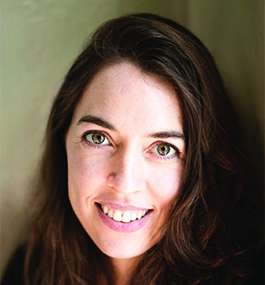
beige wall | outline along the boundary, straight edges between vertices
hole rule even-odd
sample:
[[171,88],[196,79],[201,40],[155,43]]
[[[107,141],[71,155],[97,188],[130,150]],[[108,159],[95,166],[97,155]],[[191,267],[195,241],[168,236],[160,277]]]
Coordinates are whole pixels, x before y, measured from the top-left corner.
[[257,145],[261,144],[261,131],[263,124],[264,107],[263,100],[264,87],[263,83],[264,73],[264,4],[262,0],[133,0],[2,0],[1,7],[1,165],[1,269],[5,266],[7,261],[17,244],[23,237],[23,230],[28,219],[27,210],[27,204],[31,191],[31,181],[34,176],[36,164],[40,156],[42,140],[44,130],[52,100],[68,69],[80,50],[85,38],[101,23],[110,18],[130,12],[151,12],[166,16],[175,20],[189,28],[204,42],[214,56],[223,76],[225,83],[250,135],[258,141]]

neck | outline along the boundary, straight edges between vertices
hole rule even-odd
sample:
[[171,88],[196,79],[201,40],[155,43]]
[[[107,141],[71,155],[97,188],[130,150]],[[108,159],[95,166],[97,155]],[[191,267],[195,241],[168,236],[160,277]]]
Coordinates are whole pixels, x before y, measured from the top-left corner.
[[133,273],[137,266],[140,260],[140,256],[130,258],[126,259],[111,258],[111,261],[113,265],[115,274],[115,285],[125,285],[129,284],[130,281],[133,276]]

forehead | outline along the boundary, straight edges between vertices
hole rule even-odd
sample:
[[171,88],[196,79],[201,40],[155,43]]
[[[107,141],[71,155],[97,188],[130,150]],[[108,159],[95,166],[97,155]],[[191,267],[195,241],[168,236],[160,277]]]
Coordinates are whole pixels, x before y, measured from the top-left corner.
[[142,72],[134,65],[130,63],[121,63],[107,67],[99,71],[87,88],[78,104],[74,113],[73,121],[79,120],[81,116],[88,115],[99,116],[118,125],[127,124],[128,126],[132,125],[144,125],[146,122],[151,129],[150,122],[151,119],[154,128],[161,128],[165,123],[172,128],[177,128],[182,131],[182,116],[176,92],[172,85],[158,76],[146,74]]

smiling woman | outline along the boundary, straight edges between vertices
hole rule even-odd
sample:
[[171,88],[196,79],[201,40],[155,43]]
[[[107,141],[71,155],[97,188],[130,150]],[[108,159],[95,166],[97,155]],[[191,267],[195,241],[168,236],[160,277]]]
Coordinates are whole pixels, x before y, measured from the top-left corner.
[[[171,205],[177,194],[182,176],[183,162],[185,155],[185,145],[183,137],[181,110],[178,103],[175,90],[166,82],[154,75],[146,75],[131,63],[120,63],[103,69],[99,71],[83,95],[74,112],[71,124],[66,137],[66,147],[68,166],[68,185],[69,197],[73,210],[88,234],[101,251],[112,258],[129,258],[141,255],[157,243]],[[181,134],[173,137],[173,133]]]
[[135,14],[111,20],[100,27],[94,34],[69,71],[53,105],[46,132],[46,145],[42,161],[38,189],[40,204],[33,227],[23,251],[23,274],[19,275],[20,279],[9,284],[43,285],[88,284],[99,285],[152,284],[227,284],[259,284],[250,278],[257,275],[253,269],[260,236],[253,225],[249,228],[250,212],[244,197],[248,188],[238,122],[212,58],[201,42],[186,29],[170,20],[149,14]]

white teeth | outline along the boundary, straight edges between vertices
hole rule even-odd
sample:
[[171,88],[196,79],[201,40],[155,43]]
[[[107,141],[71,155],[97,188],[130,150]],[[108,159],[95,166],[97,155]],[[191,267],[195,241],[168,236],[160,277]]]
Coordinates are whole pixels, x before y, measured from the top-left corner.
[[131,216],[130,212],[126,211],[123,215],[122,218],[122,222],[130,222],[131,220]]
[[136,214],[134,213],[132,213],[131,218],[131,220],[136,220]]
[[141,219],[142,217],[142,211],[139,211],[137,215],[137,219]]
[[113,220],[117,221],[121,221],[122,219],[122,215],[121,211],[117,210],[116,210],[113,215]]
[[110,218],[113,218],[113,211],[111,210],[109,210],[108,215]]
[[103,209],[104,214],[107,214],[109,210],[108,209],[104,204]]
[[114,220],[120,222],[129,223],[127,222],[133,221],[137,219],[139,220],[144,216],[145,216],[148,211],[145,210],[143,211],[140,210],[138,213],[132,212],[131,214],[129,211],[125,211],[122,215],[122,212],[119,210],[115,210],[114,213],[111,209],[110,211],[107,206],[103,205],[101,205],[101,210],[102,208],[103,213],[107,215]]

